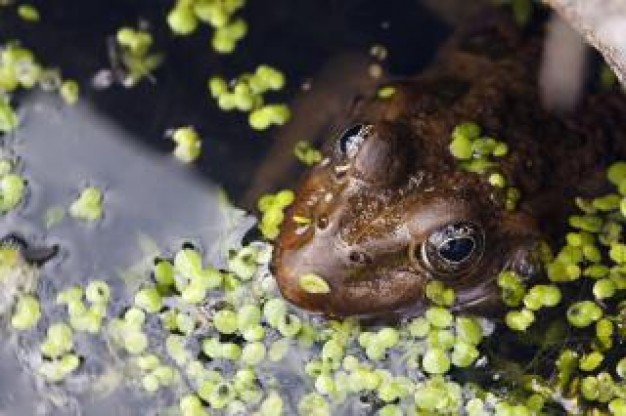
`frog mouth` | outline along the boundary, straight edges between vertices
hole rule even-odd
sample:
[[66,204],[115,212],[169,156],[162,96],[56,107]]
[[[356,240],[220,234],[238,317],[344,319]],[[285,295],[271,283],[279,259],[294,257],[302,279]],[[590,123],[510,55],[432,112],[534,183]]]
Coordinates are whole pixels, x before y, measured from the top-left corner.
[[279,288],[283,296],[294,305],[312,312],[320,312],[332,316],[369,316],[390,313],[424,303],[422,286],[413,274],[402,272],[394,272],[393,276],[373,276],[356,280],[347,279],[347,281],[338,284],[327,278],[329,289],[327,293],[310,293],[298,286],[296,274],[289,274],[277,269],[276,274]]
[[[274,257],[273,268],[274,274],[283,297],[298,307],[314,312],[319,312],[333,316],[368,316],[389,313],[417,304],[423,303],[423,294],[424,280],[412,270],[406,268],[380,269],[374,266],[352,268],[345,265],[340,256],[334,256],[326,244],[311,243],[294,251],[278,247]],[[324,290],[308,290],[301,282],[302,276],[313,276],[321,282]]]

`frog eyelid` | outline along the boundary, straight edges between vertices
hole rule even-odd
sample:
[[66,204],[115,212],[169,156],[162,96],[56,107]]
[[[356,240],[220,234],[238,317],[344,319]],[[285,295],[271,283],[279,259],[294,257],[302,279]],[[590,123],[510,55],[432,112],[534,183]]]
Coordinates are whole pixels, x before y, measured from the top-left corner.
[[337,148],[340,156],[352,159],[356,154],[364,141],[373,130],[373,126],[365,124],[356,124],[343,132],[340,136],[337,142]]

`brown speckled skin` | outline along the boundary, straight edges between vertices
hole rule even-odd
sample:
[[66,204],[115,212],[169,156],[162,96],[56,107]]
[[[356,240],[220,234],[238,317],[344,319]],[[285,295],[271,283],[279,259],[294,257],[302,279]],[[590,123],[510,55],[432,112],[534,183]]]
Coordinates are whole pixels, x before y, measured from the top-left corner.
[[[478,25],[458,31],[444,47],[434,65],[413,79],[394,83],[397,92],[389,99],[367,98],[357,105],[345,127],[364,122],[374,127],[354,158],[348,159],[337,150],[336,139],[329,142],[325,150],[326,159],[306,174],[297,190],[296,201],[288,211],[275,250],[273,265],[281,292],[286,299],[303,308],[333,316],[394,316],[411,314],[423,309],[425,282],[438,278],[457,291],[456,308],[484,314],[498,308],[500,296],[494,279],[501,270],[511,267],[530,280],[540,271],[532,249],[540,238],[553,238],[564,223],[574,195],[588,195],[601,190],[603,172],[609,162],[623,156],[626,139],[626,102],[620,92],[608,92],[588,97],[574,114],[559,118],[540,109],[536,80],[541,38],[536,36],[523,37],[505,15],[486,14]],[[503,192],[489,185],[485,176],[461,171],[448,149],[453,128],[464,121],[476,121],[485,134],[508,142],[510,152],[499,164],[509,183],[521,190],[522,198],[516,211],[506,211],[503,206]],[[485,253],[477,263],[453,276],[440,277],[423,267],[413,253],[437,227],[460,220],[471,221],[484,228]],[[299,287],[298,276],[312,272],[324,277],[332,289],[328,294],[309,294]],[[294,215],[313,219],[308,227],[293,222]],[[347,166],[346,172],[337,174],[337,166]]]

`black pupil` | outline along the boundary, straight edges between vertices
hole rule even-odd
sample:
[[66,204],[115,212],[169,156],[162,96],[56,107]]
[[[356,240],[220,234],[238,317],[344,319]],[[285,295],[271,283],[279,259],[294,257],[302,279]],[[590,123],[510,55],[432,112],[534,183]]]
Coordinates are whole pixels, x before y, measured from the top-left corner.
[[472,238],[465,237],[449,239],[439,246],[438,251],[441,258],[447,261],[455,263],[459,263],[465,260],[470,256],[474,249],[475,244]]
[[344,132],[341,136],[339,140],[339,149],[343,154],[347,153],[349,143],[353,138],[354,136],[358,136],[362,128],[362,124],[357,124]]

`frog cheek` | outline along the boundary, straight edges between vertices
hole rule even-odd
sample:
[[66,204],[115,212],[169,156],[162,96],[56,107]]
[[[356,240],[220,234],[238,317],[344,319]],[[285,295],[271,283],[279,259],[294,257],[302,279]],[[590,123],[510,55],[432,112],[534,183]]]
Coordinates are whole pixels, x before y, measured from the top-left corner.
[[418,311],[423,311],[426,305],[424,291],[426,279],[407,270],[381,270],[373,270],[369,273],[364,273],[356,279],[348,279],[337,292],[332,307],[336,314],[344,316],[354,315],[371,317],[400,316]]

